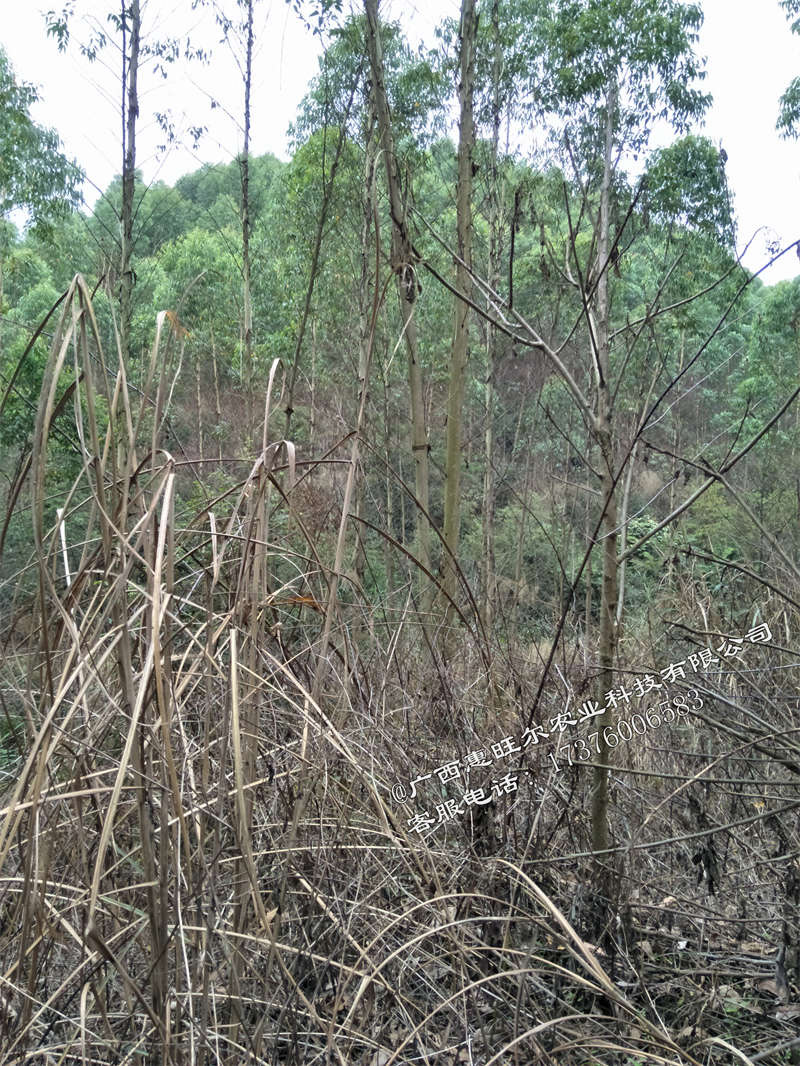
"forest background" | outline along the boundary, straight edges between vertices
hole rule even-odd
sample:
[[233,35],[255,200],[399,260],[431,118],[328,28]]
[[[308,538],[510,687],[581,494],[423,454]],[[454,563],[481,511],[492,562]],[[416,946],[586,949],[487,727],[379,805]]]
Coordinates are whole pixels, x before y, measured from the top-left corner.
[[[118,71],[120,173],[89,210],[81,208],[81,169],[29,115],[37,97],[0,50],[0,434],[5,503],[0,538],[2,758],[0,1061],[226,1061],[680,1063],[799,1061],[800,757],[797,689],[800,281],[766,284],[744,266],[723,148],[697,131],[709,104],[698,45],[702,6],[665,0],[469,0],[418,50],[367,0],[363,9],[294,5],[324,56],[292,125],[289,161],[251,152],[253,64],[264,23],[258,2],[192,4],[186,19],[206,18],[241,81],[238,154],[169,183],[143,180],[136,153],[143,122],[156,121],[165,153],[181,136],[202,144],[203,116],[179,126],[168,102],[178,66],[213,70],[216,52],[164,33],[136,0],[86,24],[75,4],[48,14],[41,28],[67,50]],[[794,139],[800,117],[800,78],[765,119]],[[774,239],[764,260],[786,266],[800,246]],[[163,98],[139,96],[143,70],[165,86]],[[783,0],[788,32],[800,29],[800,3]]]

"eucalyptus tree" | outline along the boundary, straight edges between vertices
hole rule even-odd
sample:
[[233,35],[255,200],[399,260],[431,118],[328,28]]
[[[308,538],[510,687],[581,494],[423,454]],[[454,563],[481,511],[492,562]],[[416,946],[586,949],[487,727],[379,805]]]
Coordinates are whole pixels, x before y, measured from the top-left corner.
[[[800,76],[794,78],[782,96],[780,102],[780,110],[777,123],[777,127],[783,136],[797,138],[800,134]],[[780,0],[780,4],[788,18],[792,19],[791,29],[794,34],[800,35],[800,0]]]
[[[244,93],[243,116],[243,146],[240,160],[241,180],[242,266],[244,317],[243,327],[244,335],[244,355],[247,371],[248,404],[252,404],[253,338],[252,296],[250,249],[250,233],[251,229],[249,185],[251,114],[252,69],[254,34],[253,20],[254,14],[254,0],[240,0],[240,5],[245,11],[242,28],[245,39],[245,57],[242,72]],[[252,433],[252,409],[248,413],[248,432]]]
[[[485,216],[488,227],[488,246],[485,263],[487,281],[493,290],[500,291],[503,272],[507,273],[509,300],[513,302],[513,265],[516,232],[520,225],[520,212],[525,183],[514,179],[509,139],[512,121],[530,119],[533,114],[533,96],[529,87],[539,81],[536,70],[542,59],[541,49],[531,48],[528,14],[524,6],[510,0],[487,0],[479,7],[475,54],[475,114],[476,136],[488,135],[488,163],[485,167],[485,192],[482,203],[476,189],[476,210]],[[482,517],[482,604],[487,631],[492,624],[496,595],[495,520],[497,483],[496,472],[496,381],[500,365],[501,337],[494,320],[486,322],[486,360],[484,390],[484,475]],[[501,127],[505,123],[505,145],[501,148]],[[476,158],[476,171],[481,168]],[[508,263],[504,268],[507,248]]]
[[[119,279],[120,315],[120,345],[123,358],[129,355],[134,275],[132,266],[134,211],[134,196],[136,165],[136,140],[139,111],[139,69],[142,56],[142,18],[140,0],[122,1],[119,11],[110,11],[105,18],[118,38],[121,61],[121,147],[122,151]],[[74,4],[65,6],[60,15],[51,10],[46,14],[48,34],[56,38],[60,50],[66,50],[70,37],[70,20],[74,13]],[[108,45],[110,38],[106,29],[98,28],[86,43],[80,45],[81,51],[91,62]]]
[[[151,256],[165,243],[176,238],[188,229],[193,210],[178,190],[158,181],[148,185],[144,180],[141,172],[138,168],[134,173],[133,194],[132,199],[134,206],[131,222],[130,241],[137,258]],[[87,224],[90,237],[95,247],[101,268],[108,269],[112,263],[116,274],[115,256],[119,246],[119,222],[125,197],[121,180],[118,176],[107,187],[97,202]]]
[[[254,0],[237,0],[237,9],[242,12],[240,20],[235,21],[224,14],[219,6],[215,5],[216,16],[225,38],[231,46],[241,74],[243,93],[242,128],[242,150],[238,158],[241,180],[242,287],[243,299],[243,354],[245,385],[248,406],[247,419],[247,434],[251,438],[254,431],[253,418],[253,327],[250,241],[251,231],[250,200],[250,164],[251,108],[254,36]],[[236,47],[232,42],[234,33],[238,39],[242,55],[238,57]]]
[[78,166],[62,153],[57,132],[34,123],[29,111],[39,98],[37,88],[17,79],[5,51],[0,47],[0,184],[0,219],[15,208],[26,209],[32,224],[41,227],[65,214],[80,203],[80,188],[83,176]]
[[[542,41],[532,32],[533,7],[503,0],[488,0],[478,5],[462,5],[460,20],[447,19],[439,29],[443,55],[438,64],[440,76],[452,76],[459,116],[458,144],[453,193],[456,208],[452,248],[442,239],[454,263],[455,323],[448,376],[444,510],[444,539],[448,552],[442,566],[445,588],[451,601],[455,594],[455,571],[459,561],[460,505],[463,458],[463,395],[480,362],[468,342],[472,260],[481,265],[494,292],[501,288],[501,273],[511,275],[523,188],[512,177],[514,170],[510,141],[511,122],[534,118],[532,85],[539,80],[535,73],[543,64]],[[495,381],[500,361],[500,332],[490,316],[484,332],[486,360],[482,384],[484,404],[484,455],[482,525],[482,608],[485,626],[490,624],[495,593],[494,522],[496,483],[495,429],[496,409]],[[506,124],[505,147],[501,148],[501,125]],[[502,263],[508,248],[508,268]],[[436,228],[443,233],[442,218]]]
[[428,517],[430,511],[428,438],[415,313],[415,305],[420,289],[417,273],[419,259],[411,238],[406,198],[403,194],[401,171],[389,105],[381,29],[378,21],[378,0],[364,0],[367,29],[366,37],[381,150],[383,154],[392,226],[392,242],[391,265],[397,280],[397,288],[408,358],[412,433],[412,446],[415,468],[415,491],[417,507],[417,552],[420,564],[426,570],[430,570],[430,535]]
[[585,328],[590,387],[585,391],[562,363],[555,362],[580,408],[591,441],[596,449],[602,512],[599,528],[602,551],[598,692],[600,751],[594,770],[592,805],[592,841],[596,853],[608,849],[608,750],[605,731],[613,724],[613,701],[606,696],[615,689],[615,662],[618,634],[618,484],[623,465],[614,420],[614,402],[626,358],[614,359],[620,341],[612,331],[612,273],[624,246],[626,221],[616,208],[616,190],[624,178],[624,168],[646,152],[654,124],[664,121],[681,133],[703,114],[711,99],[698,88],[705,71],[695,51],[703,15],[698,4],[664,0],[552,0],[534,5],[532,24],[547,58],[535,89],[541,110],[551,119],[582,201],[570,214],[563,272],[576,294]]
[[[504,105],[508,103],[503,97],[503,43],[501,37],[500,0],[492,0],[490,11],[491,60],[490,95],[491,147],[489,181],[489,252],[486,278],[495,290],[499,289],[502,252],[502,236],[501,214],[503,206],[501,178],[499,164],[500,128]],[[482,532],[483,540],[483,598],[484,622],[488,630],[492,624],[496,584],[495,565],[495,472],[494,401],[495,379],[498,351],[498,335],[494,322],[487,323],[487,360],[484,393],[485,417],[484,440],[484,476]]]
[[41,235],[51,230],[54,222],[64,218],[80,201],[80,188],[83,176],[77,165],[66,158],[60,149],[60,141],[55,131],[40,126],[30,117],[30,108],[38,99],[38,92],[32,85],[18,81],[4,50],[0,47],[0,196],[0,313],[4,302],[4,260],[16,237],[15,228],[5,218],[14,208],[27,211],[30,226]]
[[313,223],[309,230],[313,237],[308,253],[308,274],[302,308],[296,329],[294,349],[289,369],[286,408],[286,432],[288,436],[295,400],[295,389],[306,331],[312,316],[312,303],[324,256],[323,241],[329,226],[331,210],[336,192],[337,178],[348,143],[368,145],[369,110],[369,90],[364,53],[363,18],[351,17],[342,25],[331,28],[329,41],[319,62],[320,72],[313,80],[301,104],[297,119],[289,129],[297,148],[316,134],[321,140],[319,195]]
[[[241,261],[239,265],[242,284],[241,363],[247,409],[246,418],[246,435],[251,444],[254,432],[253,389],[254,357],[254,335],[251,239],[253,226],[250,189],[253,62],[256,39],[255,14],[258,0],[194,0],[193,7],[207,7],[211,9],[215,23],[222,35],[222,40],[228,47],[241,78],[242,104],[241,121],[237,123],[241,137],[241,150],[236,157],[239,173],[239,220],[241,236]],[[212,106],[217,106],[217,100],[212,100]]]
[[475,138],[474,107],[475,54],[477,30],[477,14],[474,0],[462,0],[458,52],[459,74],[458,90],[459,114],[458,171],[456,190],[457,230],[456,294],[454,304],[454,328],[449,367],[444,512],[444,541],[447,553],[443,563],[443,588],[451,604],[455,597],[461,514],[460,486],[462,459],[462,424],[469,341],[469,325],[471,298],[472,236],[473,229],[472,210],[473,155]]
[[[151,64],[154,71],[166,78],[167,67],[181,57],[204,60],[208,54],[201,48],[194,48],[189,37],[156,37],[144,27],[144,12],[149,9],[146,0],[121,0],[105,13],[105,22],[91,21],[89,36],[79,41],[80,52],[89,62],[95,62],[101,53],[113,45],[119,53],[121,156],[121,202],[119,218],[118,265],[120,316],[120,349],[124,358],[129,355],[135,274],[132,263],[135,245],[137,137],[140,113],[140,72],[143,64]],[[45,16],[48,35],[55,38],[62,52],[69,46],[76,14],[76,0],[68,0],[60,11],[50,9]],[[155,112],[155,118],[170,141],[175,136],[168,110]],[[196,143],[204,130],[196,125],[190,131]]]
[[[289,131],[297,149],[291,169],[299,171],[299,162],[307,160],[306,201],[313,197],[309,208],[310,224],[306,226],[298,213],[292,218],[292,244],[299,244],[308,276],[291,360],[286,423],[291,415],[304,335],[309,320],[312,328],[310,420],[311,444],[317,424],[315,407],[321,373],[316,331],[320,325],[329,345],[342,325],[349,336],[354,325],[352,316],[341,317],[351,301],[340,299],[344,285],[351,281],[357,309],[357,363],[354,369],[359,383],[354,398],[357,411],[365,397],[361,418],[361,434],[367,435],[369,422],[369,373],[372,338],[372,282],[374,271],[371,259],[373,224],[377,209],[375,180],[378,148],[375,132],[375,105],[366,57],[365,16],[356,12],[331,30],[318,73],[312,81]],[[358,585],[363,587],[365,556],[363,524],[365,487],[364,472],[360,469],[353,485],[353,513],[356,517],[354,571]],[[337,293],[336,308],[321,293]],[[333,275],[326,285],[318,283],[328,268]],[[296,235],[305,232],[312,237],[309,245]],[[353,265],[351,277],[345,267],[348,258]],[[394,44],[400,35],[389,33]]]

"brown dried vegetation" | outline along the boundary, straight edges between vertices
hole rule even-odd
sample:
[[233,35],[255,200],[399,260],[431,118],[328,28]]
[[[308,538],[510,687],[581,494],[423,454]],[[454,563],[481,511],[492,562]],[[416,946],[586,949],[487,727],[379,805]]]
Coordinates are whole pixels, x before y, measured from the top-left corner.
[[[443,800],[435,775],[416,800],[397,806],[390,787],[497,739],[514,721],[524,726],[541,678],[542,663],[497,648],[464,604],[466,631],[457,654],[442,658],[434,625],[422,625],[404,598],[370,605],[350,585],[341,596],[317,541],[339,525],[342,477],[297,464],[291,443],[267,439],[272,393],[266,398],[261,450],[241,484],[185,521],[176,511],[176,481],[183,465],[161,443],[175,350],[182,342],[162,315],[141,388],[131,391],[124,366],[103,359],[88,290],[75,278],[55,329],[27,477],[8,493],[12,511],[31,493],[37,592],[8,615],[2,671],[2,709],[15,754],[4,773],[0,818],[0,1063],[292,1063],[671,1064],[789,1062],[797,1043],[800,765],[794,657],[774,624],[771,645],[748,645],[748,660],[700,677],[704,709],[619,747],[612,775],[614,898],[597,898],[589,850],[589,762],[554,771],[543,745],[530,747],[520,764],[518,789],[421,839],[406,828],[412,813]],[[74,361],[84,469],[54,520],[45,497],[49,438],[56,418],[71,419],[69,404],[57,411],[55,383],[66,360]],[[544,722],[587,684],[584,666],[561,645],[534,718]],[[673,660],[723,637],[711,618],[675,639]],[[760,599],[766,616],[796,628],[798,610],[773,591]],[[653,649],[625,644],[632,674],[657,670]],[[325,460],[348,465],[340,449]]]

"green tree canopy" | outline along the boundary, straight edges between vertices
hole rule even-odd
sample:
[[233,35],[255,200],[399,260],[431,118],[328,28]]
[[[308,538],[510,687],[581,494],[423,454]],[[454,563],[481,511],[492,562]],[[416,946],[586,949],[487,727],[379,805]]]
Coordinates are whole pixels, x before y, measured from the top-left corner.
[[688,135],[669,146],[653,153],[647,170],[648,202],[653,213],[669,222],[680,222],[682,226],[719,239],[728,247],[732,245],[734,237],[734,223],[724,170],[724,164],[719,151],[707,137]]
[[697,84],[705,77],[703,63],[694,52],[703,18],[699,5],[668,0],[655,4],[648,0],[552,0],[544,8],[542,32],[547,43],[549,75],[537,91],[545,108],[564,116],[577,140],[600,138],[602,126],[595,118],[605,108],[610,85],[616,86],[619,93],[615,141],[636,153],[645,148],[654,123],[665,118],[679,132],[685,132],[692,120],[701,116],[711,99],[700,91]]
[[[776,126],[784,137],[800,137],[800,77],[796,77],[792,81],[781,98],[779,116]],[[781,5],[784,9],[788,18],[793,19],[791,27],[793,33],[800,35],[800,0],[781,0]]]
[[0,46],[0,215],[17,208],[27,209],[33,226],[47,225],[54,217],[64,214],[81,202],[80,189],[83,175],[76,163],[68,160],[60,150],[59,138],[55,131],[38,126],[29,115],[30,108],[39,98],[34,86],[17,80],[5,51]]

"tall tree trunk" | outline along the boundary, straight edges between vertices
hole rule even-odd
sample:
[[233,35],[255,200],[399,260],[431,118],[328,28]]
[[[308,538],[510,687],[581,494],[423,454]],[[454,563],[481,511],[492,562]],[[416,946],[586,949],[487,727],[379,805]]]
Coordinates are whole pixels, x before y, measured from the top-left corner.
[[316,411],[317,383],[317,323],[316,318],[312,318],[311,323],[311,365],[310,388],[309,429],[309,454],[314,455],[315,440],[317,427]]
[[288,375],[287,398],[285,409],[285,425],[284,436],[288,439],[290,434],[296,385],[301,353],[306,329],[311,315],[311,306],[322,258],[321,254],[323,237],[334,190],[336,173],[347,138],[347,123],[361,72],[359,67],[345,110],[339,125],[336,144],[328,178],[325,177],[325,151],[323,147],[322,178],[323,189],[310,264],[309,277],[297,333],[291,367]]
[[[367,390],[367,405],[369,400],[368,383],[366,379],[366,369],[370,354],[370,341],[372,318],[372,302],[370,296],[370,282],[371,268],[369,257],[374,209],[375,174],[377,161],[377,146],[374,135],[375,124],[373,99],[370,91],[368,106],[369,111],[364,131],[365,154],[364,177],[364,188],[362,196],[362,216],[359,288],[359,395],[362,388]],[[364,529],[360,522],[355,522],[355,552],[354,569],[359,586],[363,587],[365,570]],[[358,476],[354,486],[355,499],[354,512],[358,518],[363,517],[364,505],[364,493],[363,476]],[[368,408],[365,404],[363,432],[367,433]]]
[[413,455],[415,464],[415,491],[417,500],[425,515],[418,506],[416,511],[417,555],[421,565],[430,570],[430,532],[426,515],[429,511],[429,464],[422,375],[419,357],[414,306],[418,292],[415,255],[408,230],[405,204],[402,197],[399,169],[395,154],[390,114],[385,85],[382,48],[377,13],[377,0],[364,0],[367,28],[367,44],[371,68],[380,143],[383,151],[393,229],[392,250],[392,269],[397,279],[400,308],[408,356]]
[[519,625],[519,596],[522,583],[522,569],[524,545],[526,533],[526,523],[529,506],[530,490],[530,467],[531,449],[525,449],[525,470],[522,497],[519,513],[519,521],[515,557],[514,580],[514,597],[510,605],[511,621],[510,644],[517,651],[517,645]]
[[[674,549],[677,533],[677,527],[671,523],[668,530],[668,558],[665,575],[665,587],[672,587],[674,576],[673,558],[675,554]],[[675,419],[672,441],[672,451],[675,456],[680,455],[682,444],[680,435],[681,423],[679,419]],[[677,480],[673,477],[670,482],[668,514],[672,513],[676,506]],[[681,329],[680,349],[678,371],[679,376],[683,370],[685,358],[685,329]]]
[[[633,477],[639,444],[637,440],[633,445],[628,462],[628,467],[626,472],[619,521],[621,532],[620,555],[623,556],[627,547],[627,528]],[[618,642],[622,631],[625,591],[625,580],[627,560],[618,564],[618,583],[616,617],[617,638]]]
[[[125,367],[130,363],[133,275],[132,262],[136,151],[136,130],[138,115],[138,74],[141,27],[140,0],[132,0],[129,4],[122,0],[121,8],[122,96],[121,104],[122,152],[121,252],[120,263],[120,361]],[[118,664],[127,713],[132,715],[135,702],[132,663],[132,641],[127,629],[119,601],[115,598],[112,610],[114,624],[121,627],[122,636],[118,659]],[[138,811],[143,865],[146,880],[153,883],[157,880],[153,826],[145,801],[145,790],[143,786],[138,795]],[[147,892],[147,910],[153,950],[159,953],[167,949],[162,937],[163,930],[157,889],[153,888]],[[148,728],[143,714],[139,720],[137,741],[133,749],[133,764],[140,783],[152,777],[153,771],[146,754],[146,735]],[[162,1016],[167,990],[163,981],[163,967],[153,967],[153,1006],[157,1015]]]
[[[216,427],[218,431],[222,423],[222,413],[219,386],[219,380],[215,339],[212,326],[210,334],[211,338],[212,365],[214,384]],[[222,462],[222,440],[219,434],[217,438],[218,448],[218,460],[221,465]]]
[[130,337],[131,333],[133,276],[132,263],[136,150],[136,128],[139,111],[138,98],[138,76],[141,24],[140,0],[131,0],[129,5],[122,1],[122,122],[123,154],[121,218],[122,233],[120,279],[120,339],[122,360],[126,363],[130,356]]
[[200,360],[198,354],[194,361],[197,414],[198,442],[199,455],[202,471],[204,458],[204,423],[202,405],[202,392],[201,383]]
[[590,650],[592,639],[592,626],[591,622],[592,600],[592,557],[590,553],[585,570],[585,578],[586,586],[584,612],[584,668],[588,669],[588,665],[590,657]]
[[[617,636],[616,616],[617,598],[617,508],[614,479],[615,467],[615,454],[612,424],[613,402],[609,377],[609,317],[608,256],[610,245],[610,207],[614,137],[614,125],[617,102],[617,84],[611,84],[607,90],[604,166],[600,205],[597,266],[596,313],[592,315],[595,351],[595,381],[597,392],[595,434],[601,457],[601,494],[604,511],[601,527],[602,557],[602,574],[599,641],[600,676],[597,700],[603,706],[607,692],[614,688],[614,664]],[[603,851],[609,847],[608,822],[608,770],[601,765],[595,765],[592,804],[592,842],[594,851]],[[614,725],[614,709],[612,703],[599,719],[599,764],[607,763],[610,750],[605,740],[605,729]]]
[[247,413],[246,428],[249,444],[253,441],[255,432],[253,407],[254,403],[253,388],[253,332],[250,243],[249,153],[250,145],[253,32],[253,0],[246,0],[246,29],[247,35],[244,77],[244,137],[243,150],[240,158],[242,249],[244,374]]
[[[255,777],[261,701],[260,691],[253,681],[257,674],[257,647],[259,636],[258,604],[266,599],[267,577],[267,555],[256,547],[248,563],[250,571],[240,595],[240,610],[237,623],[242,635],[241,662],[244,667],[239,700],[239,678],[232,678],[232,698],[237,702],[238,737],[234,728],[234,752],[238,748],[243,791],[241,807],[237,809],[238,826],[242,842],[249,838],[252,824],[253,794],[249,786]],[[256,439],[254,409],[253,374],[253,326],[250,247],[251,224],[250,220],[249,169],[253,35],[253,0],[244,2],[246,41],[244,71],[243,147],[239,158],[241,201],[243,321],[242,326],[242,377],[245,393],[245,448],[254,448]],[[249,910],[248,869],[243,842],[234,869],[234,879],[239,889],[235,902],[233,920],[235,929],[242,931],[246,926]],[[267,543],[264,473],[261,469],[256,481],[251,483],[253,498],[248,517],[252,524],[255,545]],[[238,985],[239,973],[234,965],[231,975],[232,986]],[[233,1040],[238,1038],[238,1021],[233,1028]],[[240,669],[237,661],[232,670]]]
[[[495,512],[496,490],[494,466],[494,395],[497,359],[497,331],[494,321],[487,323],[487,373],[484,396],[485,404],[485,468],[483,494],[483,609],[485,630],[489,632],[493,621],[496,586],[495,563]],[[494,290],[499,292],[502,246],[501,209],[502,201],[498,171],[499,137],[501,114],[500,80],[502,69],[502,51],[499,29],[499,0],[493,0],[491,11],[491,22],[494,48],[492,70],[492,147],[489,180],[490,213],[489,222],[489,260],[488,281]]]
[[[385,372],[383,376],[384,441],[385,476],[386,522],[386,528],[391,538],[396,536],[393,507],[393,482],[391,462],[392,442],[392,426],[390,418],[389,387]],[[389,538],[384,538],[384,563],[386,579],[386,601],[388,602],[394,590],[394,548]],[[401,500],[404,495],[401,491]]]
[[[446,457],[446,478],[444,508],[444,540],[449,551],[443,558],[443,587],[450,599],[455,599],[460,530],[460,489],[463,410],[469,338],[469,304],[456,296],[454,333],[451,351],[447,413]],[[472,158],[474,142],[473,97],[475,40],[477,27],[475,0],[462,0],[460,32],[460,73],[459,92],[460,114],[458,158],[457,211],[457,243],[459,260],[456,266],[456,289],[467,297],[471,296],[472,220]],[[448,601],[447,616],[452,618],[452,606]]]

